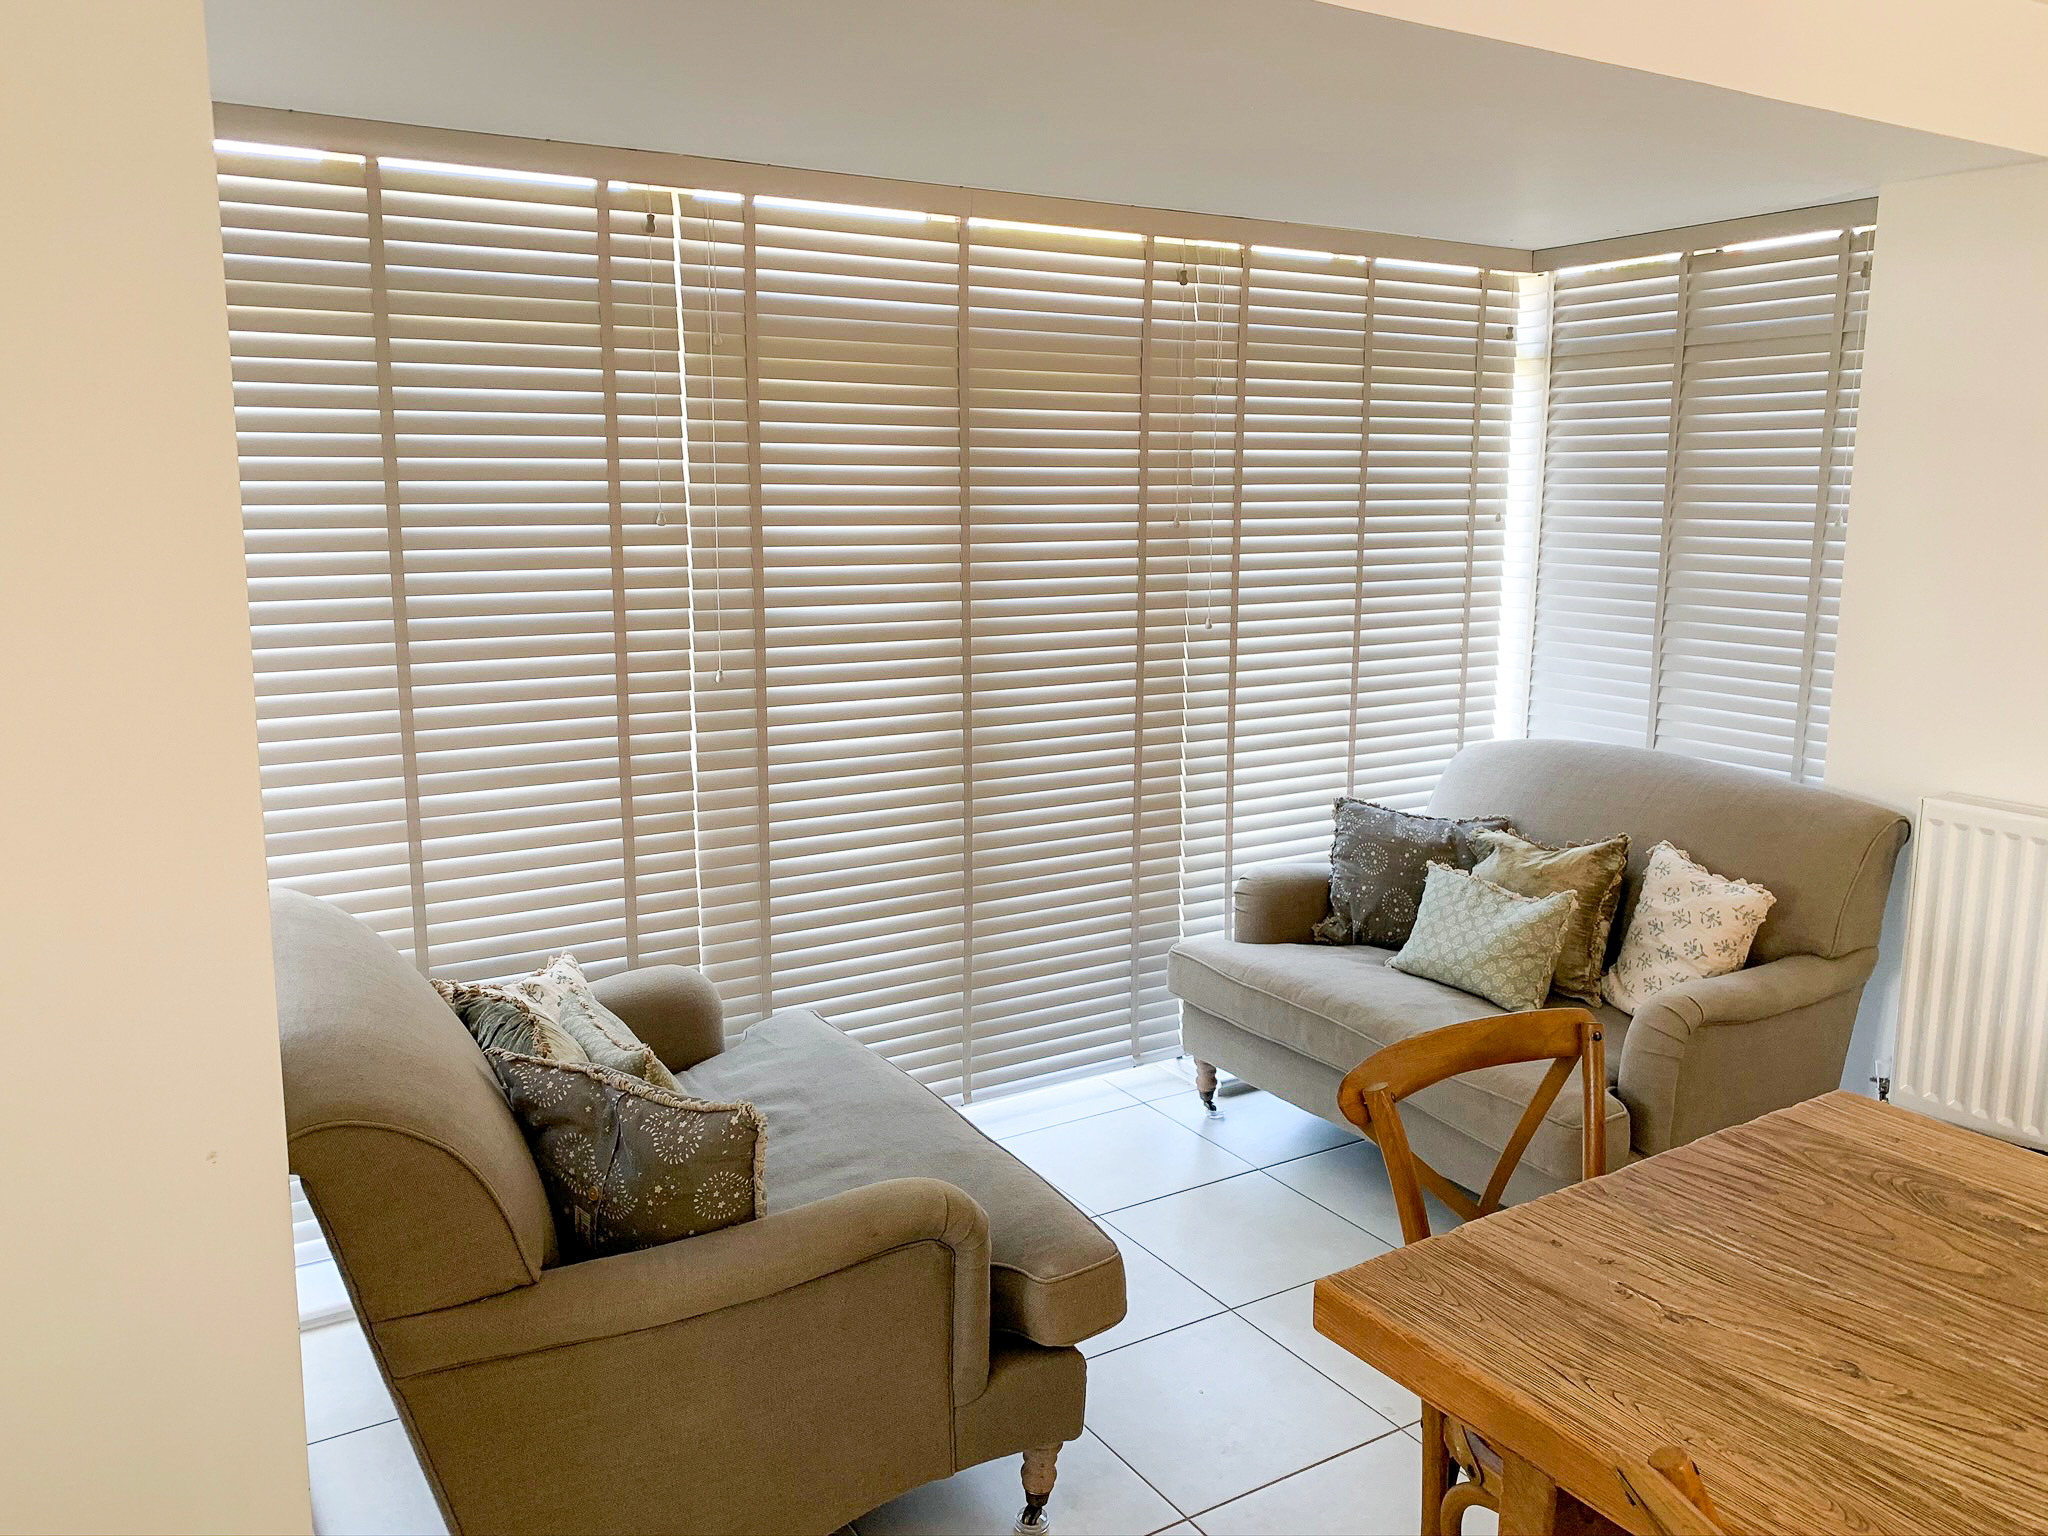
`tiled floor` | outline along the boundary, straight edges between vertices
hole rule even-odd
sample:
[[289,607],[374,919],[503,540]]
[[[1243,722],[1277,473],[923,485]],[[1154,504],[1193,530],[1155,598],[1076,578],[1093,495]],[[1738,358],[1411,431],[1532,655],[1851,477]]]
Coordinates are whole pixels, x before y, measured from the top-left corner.
[[[1090,1359],[1087,1432],[1062,1452],[1052,1510],[1059,1536],[1156,1533],[1412,1533],[1418,1529],[1419,1407],[1413,1395],[1314,1333],[1309,1317],[1313,1280],[1399,1243],[1399,1228],[1376,1151],[1347,1132],[1262,1093],[1226,1093],[1221,1121],[1205,1118],[1183,1062],[1155,1064],[973,1106],[964,1113],[1090,1211],[1125,1254],[1130,1310],[1123,1324],[1083,1346]],[[355,1322],[343,1321],[304,1334],[315,1524],[327,1536],[442,1531],[442,1526]],[[972,1536],[1008,1532],[1020,1502],[1017,1461],[1006,1458],[906,1494],[855,1522],[860,1536]],[[1468,1532],[1492,1529],[1482,1510],[1467,1519]]]

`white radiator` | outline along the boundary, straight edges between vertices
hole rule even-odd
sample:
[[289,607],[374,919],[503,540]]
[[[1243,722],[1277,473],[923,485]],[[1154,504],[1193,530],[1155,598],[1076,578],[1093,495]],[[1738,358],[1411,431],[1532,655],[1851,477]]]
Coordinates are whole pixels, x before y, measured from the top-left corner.
[[1909,902],[1892,1099],[1905,1107],[2048,1150],[2048,810],[1954,797],[1922,801]]

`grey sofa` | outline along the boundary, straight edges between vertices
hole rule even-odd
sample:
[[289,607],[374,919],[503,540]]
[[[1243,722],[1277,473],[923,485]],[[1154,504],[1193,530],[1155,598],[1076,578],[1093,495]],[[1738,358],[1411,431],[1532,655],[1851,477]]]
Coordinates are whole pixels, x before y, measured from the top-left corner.
[[1117,1323],[1126,1308],[1119,1251],[1085,1215],[931,1093],[811,1012],[780,1013],[728,1044],[716,995],[699,973],[667,965],[598,981],[595,991],[701,1096],[753,1101],[767,1121],[766,1214],[742,1225],[636,1252],[565,1264],[536,1170],[486,1059],[437,993],[391,947],[345,914],[303,895],[279,891],[272,904],[290,1160],[321,1222],[428,1479],[454,1532],[827,1532],[905,1490],[974,1464],[1025,1451],[1027,1480],[1050,1484],[1052,1451],[1081,1432],[1086,1364],[1074,1344]]
[[[1435,816],[1507,815],[1526,836],[1555,845],[1629,833],[1631,860],[1608,956],[1618,951],[1651,846],[1667,839],[1716,872],[1758,881],[1778,897],[1743,970],[1662,993],[1631,1016],[1603,1006],[1609,1081],[1605,1115],[1610,1168],[1837,1087],[1863,986],[1872,970],[1895,858],[1909,831],[1903,818],[1874,804],[1752,772],[1648,750],[1552,741],[1507,741],[1468,746],[1449,764],[1427,808]],[[1238,881],[1231,936],[1184,939],[1170,952],[1169,985],[1181,1000],[1184,1048],[1197,1058],[1340,1124],[1336,1090],[1343,1075],[1378,1048],[1422,1031],[1498,1012],[1489,1001],[1387,967],[1388,950],[1310,944],[1310,929],[1327,909],[1329,867],[1324,861],[1264,866]],[[1534,1089],[1542,1063],[1496,1068],[1433,1086],[1402,1107],[1414,1148],[1457,1182],[1480,1188]],[[1583,1096],[1567,1086],[1528,1148],[1509,1195],[1524,1199],[1576,1180],[1580,1164]]]

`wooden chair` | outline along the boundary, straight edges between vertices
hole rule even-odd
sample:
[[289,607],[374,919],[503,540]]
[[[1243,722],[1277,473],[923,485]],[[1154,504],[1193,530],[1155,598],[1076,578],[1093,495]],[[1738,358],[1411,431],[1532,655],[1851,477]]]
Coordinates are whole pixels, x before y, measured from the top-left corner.
[[[1583,1172],[1590,1179],[1606,1172],[1604,1036],[1596,1018],[1582,1007],[1499,1015],[1450,1026],[1406,1039],[1375,1053],[1347,1075],[1340,1086],[1339,1105],[1345,1116],[1379,1147],[1387,1167],[1406,1244],[1431,1237],[1424,1188],[1466,1221],[1478,1219],[1498,1209],[1509,1181],[1535,1133],[1575,1067],[1583,1063]],[[1547,1059],[1551,1062],[1477,1200],[1412,1153],[1396,1107],[1400,1101],[1444,1079],[1487,1068]],[[1465,1511],[1476,1504],[1498,1512],[1503,1492],[1501,1457],[1463,1425],[1425,1403],[1422,1423],[1424,1536],[1459,1536]]]
[[1645,1469],[1618,1468],[1618,1475],[1631,1501],[1643,1511],[1659,1536],[1727,1536],[1727,1528],[1705,1488],[1695,1461],[1677,1446],[1665,1446],[1650,1454]]

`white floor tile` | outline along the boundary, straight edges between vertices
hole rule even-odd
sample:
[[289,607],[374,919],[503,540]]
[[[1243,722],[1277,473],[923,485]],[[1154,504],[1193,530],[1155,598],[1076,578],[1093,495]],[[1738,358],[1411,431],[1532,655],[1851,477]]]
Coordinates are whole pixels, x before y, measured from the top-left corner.
[[317,1536],[445,1536],[446,1528],[402,1425],[392,1422],[322,1441],[309,1447],[313,1523]]
[[1192,1090],[1194,1074],[1192,1058],[1180,1057],[1122,1070],[1100,1079],[1141,1101],[1147,1101]]
[[[1048,1516],[1058,1536],[1146,1536],[1179,1519],[1178,1511],[1091,1434],[1085,1433],[1061,1449]],[[861,1536],[1007,1536],[1023,1504],[1019,1457],[1005,1457],[907,1493],[854,1522]]]
[[1157,1536],[1201,1536],[1199,1529],[1191,1522],[1183,1521],[1162,1532]]
[[300,1336],[309,1444],[396,1418],[396,1409],[385,1387],[361,1327],[351,1320],[304,1331]]
[[1088,1425],[1118,1455],[1184,1512],[1196,1513],[1390,1431],[1385,1421],[1240,1318],[1222,1315],[1120,1349],[1089,1362]]
[[1111,1215],[1108,1223],[1229,1306],[1238,1307],[1359,1263],[1386,1250],[1387,1245],[1261,1172],[1186,1191]]
[[1354,1132],[1301,1109],[1276,1095],[1255,1090],[1218,1098],[1221,1118],[1210,1119],[1198,1095],[1192,1091],[1151,1101],[1152,1107],[1261,1168],[1360,1140]]
[[1082,1354],[1092,1357],[1223,1311],[1223,1304],[1126,1237],[1106,1228],[1109,1236],[1116,1241],[1124,1260],[1128,1309],[1125,1319],[1112,1329],[1080,1344]]
[[1132,1102],[1130,1108],[1004,1139],[1004,1146],[1089,1212],[1099,1214],[1249,1171],[1249,1164],[1146,1107]]
[[1132,1106],[1133,1098],[1111,1085],[1107,1077],[1092,1077],[1015,1094],[979,1100],[962,1107],[959,1112],[989,1136],[1000,1139]]
[[[1271,1175],[1394,1246],[1402,1246],[1403,1236],[1391,1185],[1379,1151],[1371,1143],[1362,1141],[1270,1168]],[[1433,1236],[1461,1224],[1455,1213],[1425,1192]]]
[[1420,1400],[1411,1392],[1341,1346],[1315,1331],[1312,1320],[1313,1284],[1307,1284],[1244,1308],[1239,1315],[1399,1426],[1416,1423],[1420,1416]]
[[301,1328],[311,1328],[353,1317],[353,1310],[335,1261],[329,1259],[298,1266],[296,1273]]
[[1206,1536],[1412,1536],[1420,1530],[1421,1447],[1407,1436],[1392,1433],[1200,1515],[1197,1522]]

